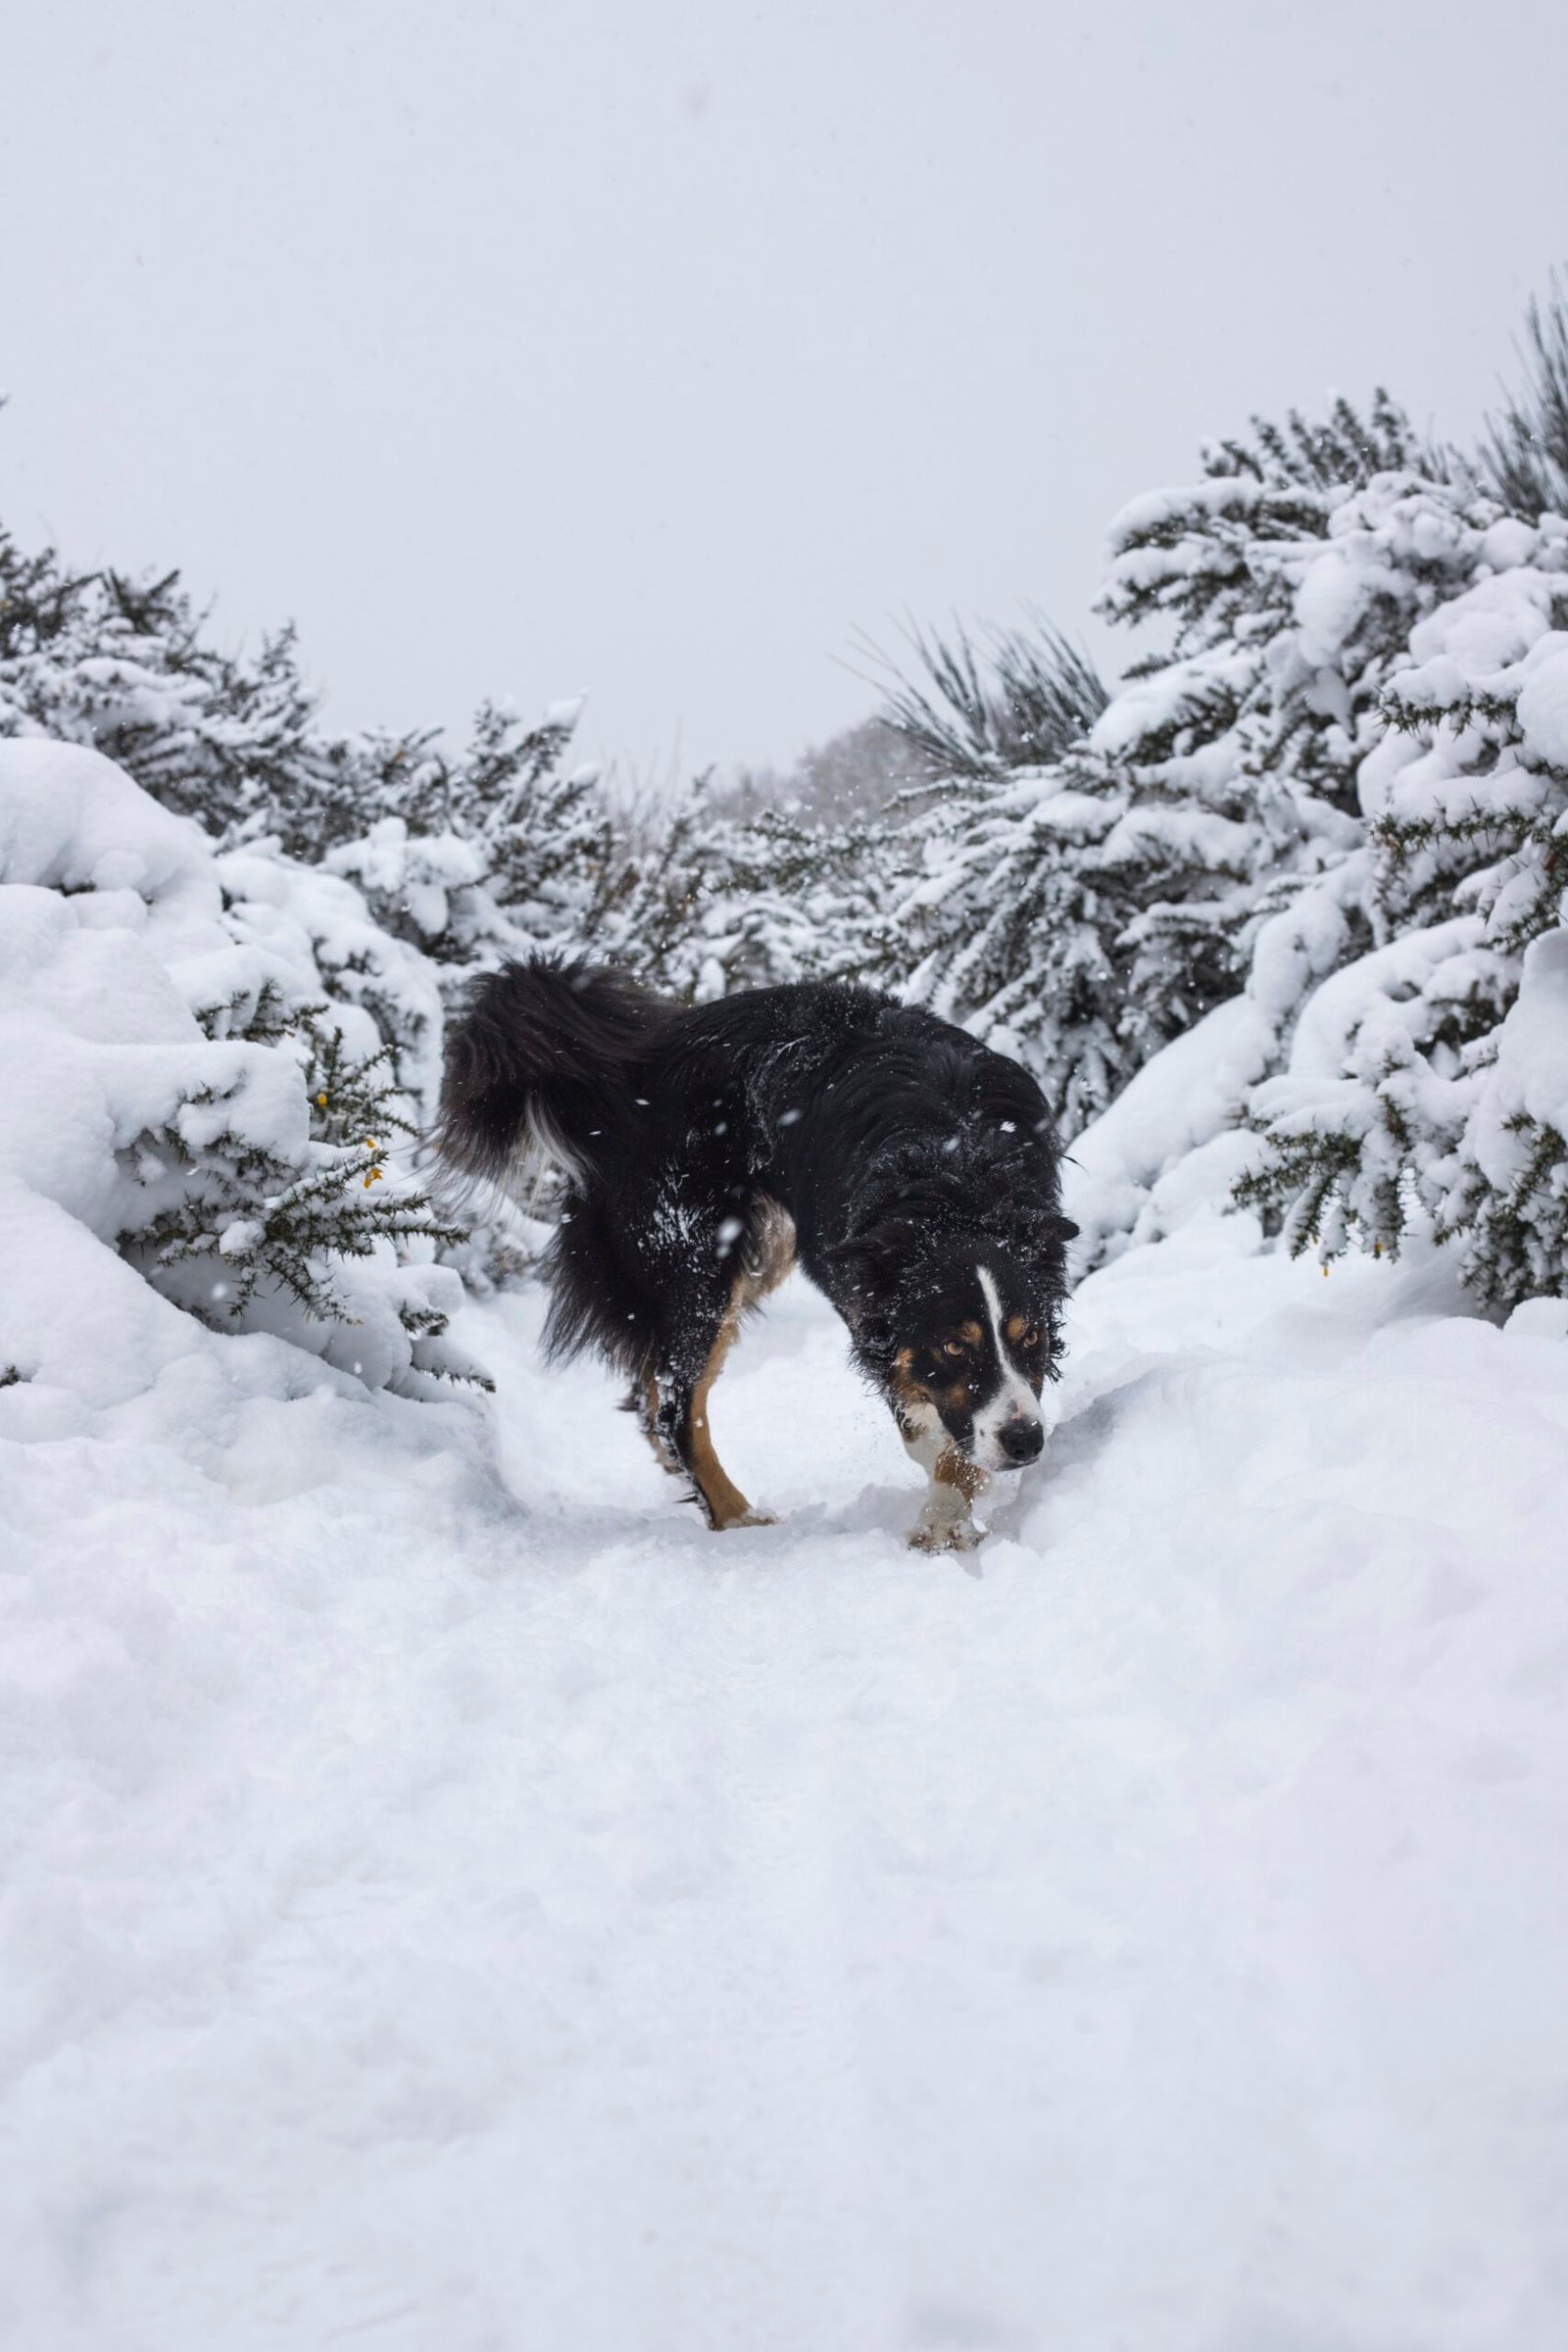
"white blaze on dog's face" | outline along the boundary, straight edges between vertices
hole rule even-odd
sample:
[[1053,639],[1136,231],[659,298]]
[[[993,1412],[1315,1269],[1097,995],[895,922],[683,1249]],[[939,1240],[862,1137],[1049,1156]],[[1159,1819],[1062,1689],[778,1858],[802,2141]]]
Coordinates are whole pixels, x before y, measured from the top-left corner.
[[986,1469],[1018,1468],[1039,1457],[1045,1439],[1038,1401],[1044,1372],[1031,1369],[1039,1352],[1040,1329],[1022,1313],[1006,1319],[996,1280],[983,1264],[975,1269],[986,1308],[986,1320],[998,1376],[992,1393],[974,1412],[970,1458]]
[[906,1426],[936,1439],[939,1432],[965,1458],[986,1471],[1021,1468],[1039,1457],[1045,1440],[1038,1402],[1047,1367],[1045,1320],[1017,1291],[1019,1276],[1001,1260],[956,1268],[940,1290],[922,1301],[909,1340],[897,1350],[895,1388]]

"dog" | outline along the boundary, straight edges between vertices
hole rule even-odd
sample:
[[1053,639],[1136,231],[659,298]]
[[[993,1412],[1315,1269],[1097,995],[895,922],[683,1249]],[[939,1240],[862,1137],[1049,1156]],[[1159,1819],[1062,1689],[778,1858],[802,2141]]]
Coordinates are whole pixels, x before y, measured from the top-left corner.
[[693,1008],[660,998],[615,968],[541,957],[512,962],[473,983],[448,1039],[435,1151],[457,1178],[518,1190],[541,1157],[564,1174],[564,1202],[544,1265],[553,1296],[545,1347],[557,1358],[592,1348],[631,1379],[629,1402],[663,1466],[687,1476],[714,1531],[765,1523],[718,1462],[709,1421],[710,1392],[742,1320],[798,1262],[846,1322],[857,1365],[887,1401],[907,1449],[930,1483],[910,1543],[922,1550],[968,1549],[979,1540],[971,1506],[996,1472],[1027,1466],[1042,1452],[1041,1388],[1058,1372],[1066,1244],[1078,1230],[1060,1213],[1058,1157],[1048,1105],[1025,1070],[941,1019],[861,985],[811,983],[756,990]]

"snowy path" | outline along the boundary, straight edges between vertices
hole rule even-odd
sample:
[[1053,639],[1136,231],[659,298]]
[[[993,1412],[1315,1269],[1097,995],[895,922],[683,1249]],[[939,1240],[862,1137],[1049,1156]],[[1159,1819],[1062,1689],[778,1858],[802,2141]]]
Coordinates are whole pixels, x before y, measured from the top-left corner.
[[494,1448],[480,1407],[237,1399],[222,1429],[170,1442],[178,1394],[121,1408],[113,1438],[0,1445],[9,1528],[0,1680],[4,1880],[0,1897],[0,2342],[24,2352],[921,2352],[966,2346],[1113,2352],[1549,2352],[1568,2338],[1568,1348],[1451,1316],[1435,1277],[1238,1257],[1231,1226],[1135,1253],[1079,1293],[1059,1433],[972,1572],[902,1548],[918,1489],[823,1309],[795,1287],[746,1341],[715,1401],[725,1459],[784,1525],[713,1541],[681,1509],[597,1372],[540,1373],[529,1298],[469,1319],[501,1384]]

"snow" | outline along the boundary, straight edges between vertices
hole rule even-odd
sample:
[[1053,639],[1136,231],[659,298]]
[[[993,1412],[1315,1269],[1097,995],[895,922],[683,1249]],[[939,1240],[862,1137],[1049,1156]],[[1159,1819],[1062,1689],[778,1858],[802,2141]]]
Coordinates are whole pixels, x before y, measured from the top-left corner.
[[89,889],[137,894],[149,904],[191,907],[205,916],[218,913],[219,892],[209,845],[195,823],[172,814],[145,794],[116,764],[89,749],[34,739],[0,742],[0,873],[6,881],[75,892]]
[[1112,518],[1106,537],[1114,554],[1120,555],[1129,545],[1155,531],[1183,524],[1193,514],[1224,518],[1247,517],[1266,503],[1269,494],[1262,485],[1248,475],[1228,474],[1182,487],[1142,494],[1125,504]]
[[426,940],[437,939],[449,924],[452,894],[479,884],[484,878],[484,857],[478,844],[453,833],[410,835],[406,819],[395,815],[378,820],[364,837],[328,854],[324,870],[345,875],[394,902],[409,915]]
[[1568,930],[1556,930],[1534,941],[1525,953],[1519,995],[1497,1031],[1495,1056],[1486,1076],[1469,1133],[1469,1152],[1491,1183],[1505,1192],[1517,1181],[1530,1154],[1520,1131],[1524,1122],[1568,1137]]
[[1068,1213],[1082,1230],[1078,1250],[1087,1263],[1120,1235],[1131,1234],[1142,1244],[1173,1230],[1198,1204],[1222,1202],[1254,1154],[1255,1138],[1236,1132],[1246,1095],[1267,1068],[1274,1036],[1265,1014],[1245,995],[1226,1001],[1143,1065],[1106,1111],[1074,1141],[1063,1167],[1063,1199]]
[[1527,567],[1487,577],[1417,623],[1410,633],[1411,665],[1398,671],[1388,687],[1391,702],[1413,713],[1439,711],[1475,691],[1507,688],[1507,673],[1544,639],[1556,639],[1552,618],[1561,602],[1562,583],[1556,574]]
[[1404,1026],[1399,1006],[1412,1002],[1443,966],[1455,961],[1468,974],[1467,956],[1481,947],[1485,929],[1477,917],[1460,916],[1396,939],[1331,973],[1307,1000],[1295,1028],[1288,1075],[1259,1091],[1269,1097],[1265,1116],[1294,1105],[1297,1098],[1321,1083],[1331,1084],[1341,1078],[1357,1035],[1375,1021],[1393,1033]]
[[1284,1030],[1314,984],[1336,968],[1350,935],[1349,913],[1365,904],[1371,881],[1371,859],[1364,848],[1344,855],[1327,872],[1300,889],[1280,913],[1270,916],[1257,927],[1247,995],[1275,1029]]
[[1523,746],[1531,762],[1568,773],[1568,633],[1558,631],[1537,642],[1525,666],[1528,674],[1518,696],[1517,714]]
[[1231,696],[1245,691],[1252,667],[1245,651],[1170,662],[1154,675],[1126,683],[1101,713],[1088,736],[1094,749],[1110,758],[1135,753],[1148,737],[1199,723]]
[[0,2339],[42,2352],[301,2352],[351,2341],[388,2352],[994,2346],[1538,2352],[1559,2339],[1568,2246],[1568,2082],[1560,1974],[1568,1906],[1568,1590],[1560,1572],[1568,1365],[1556,1328],[1520,1312],[1506,1333],[1461,1314],[1439,1263],[1318,1268],[1252,1253],[1250,1220],[1205,1217],[1082,1286],[1051,1448],[967,1569],[904,1549],[917,1494],[887,1417],[851,1380],[839,1327],[798,1283],[747,1336],[714,1398],[717,1443],[780,1526],[712,1539],[679,1503],[599,1372],[540,1368],[536,1294],[468,1310],[459,1336],[498,1376],[496,1402],[372,1397],[275,1341],[201,1339],[136,1396],[57,1419],[27,1380],[0,1390],[0,1473],[9,1498],[1,1705]]

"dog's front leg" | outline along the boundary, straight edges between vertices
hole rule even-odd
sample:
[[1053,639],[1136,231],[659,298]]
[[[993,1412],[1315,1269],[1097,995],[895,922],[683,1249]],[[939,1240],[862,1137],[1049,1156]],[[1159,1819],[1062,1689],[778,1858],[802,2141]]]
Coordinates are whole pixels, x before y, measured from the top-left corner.
[[930,1426],[921,1426],[901,1412],[898,1421],[906,1451],[927,1473],[930,1483],[918,1521],[906,1539],[910,1547],[929,1552],[973,1549],[981,1540],[981,1531],[974,1523],[971,1507],[974,1498],[990,1485],[988,1474],[961,1455],[933,1414]]

